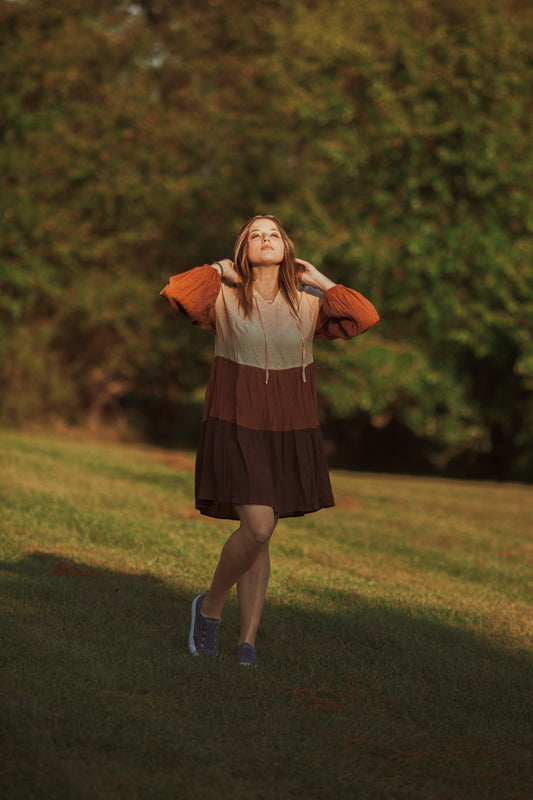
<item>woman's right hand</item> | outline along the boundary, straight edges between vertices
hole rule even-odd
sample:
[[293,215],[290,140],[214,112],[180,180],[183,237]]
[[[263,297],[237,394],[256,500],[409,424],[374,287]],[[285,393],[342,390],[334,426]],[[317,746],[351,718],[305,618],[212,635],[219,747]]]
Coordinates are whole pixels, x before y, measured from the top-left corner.
[[241,281],[240,277],[234,268],[234,263],[229,259],[221,259],[216,262],[213,262],[211,266],[221,273],[220,266],[221,265],[223,269],[223,276],[226,281],[231,284],[235,284]]

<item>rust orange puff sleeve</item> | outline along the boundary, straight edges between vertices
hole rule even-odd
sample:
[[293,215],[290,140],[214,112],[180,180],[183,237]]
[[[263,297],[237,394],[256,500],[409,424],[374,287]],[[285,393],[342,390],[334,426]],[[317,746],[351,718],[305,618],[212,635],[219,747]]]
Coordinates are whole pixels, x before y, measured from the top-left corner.
[[215,332],[215,303],[220,291],[221,281],[219,273],[209,265],[204,265],[171,277],[168,284],[160,293],[173,307],[187,316],[193,324],[211,333]]
[[338,338],[347,339],[357,336],[370,328],[378,322],[379,316],[372,303],[356,291],[338,284],[324,292],[322,305],[319,312],[315,332],[315,337],[331,340]]

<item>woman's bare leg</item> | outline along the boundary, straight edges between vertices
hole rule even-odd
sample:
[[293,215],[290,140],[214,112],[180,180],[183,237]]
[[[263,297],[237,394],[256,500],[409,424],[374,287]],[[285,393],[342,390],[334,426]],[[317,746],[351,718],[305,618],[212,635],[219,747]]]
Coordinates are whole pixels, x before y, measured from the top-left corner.
[[241,575],[237,582],[237,592],[240,620],[240,637],[238,643],[247,642],[255,648],[255,641],[265,600],[270,574],[270,559],[268,546],[260,553],[251,567]]
[[[221,617],[223,606],[228,592],[241,576],[253,567],[258,558],[262,557],[258,569],[263,583],[265,579],[265,552],[268,558],[268,543],[279,518],[270,506],[240,505],[236,507],[241,522],[240,526],[229,538],[224,546],[208,593],[202,604],[202,614],[207,617],[217,618]],[[252,605],[257,607],[257,601],[253,600]],[[245,579],[245,587],[251,582]],[[249,607],[245,599],[245,608]],[[245,589],[245,595],[250,593]],[[246,612],[248,619],[250,613]]]

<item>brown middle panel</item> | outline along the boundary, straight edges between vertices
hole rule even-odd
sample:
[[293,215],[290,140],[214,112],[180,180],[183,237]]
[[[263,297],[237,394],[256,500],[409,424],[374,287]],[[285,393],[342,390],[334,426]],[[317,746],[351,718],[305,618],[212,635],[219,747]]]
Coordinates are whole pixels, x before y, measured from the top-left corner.
[[270,370],[268,383],[265,382],[265,369],[236,363],[218,355],[214,360],[212,370],[207,388],[204,409],[204,421],[210,417],[227,421],[255,430],[268,430],[273,431],[310,429],[318,426],[314,364],[308,364],[305,368],[306,381],[303,380],[302,367],[283,370]]

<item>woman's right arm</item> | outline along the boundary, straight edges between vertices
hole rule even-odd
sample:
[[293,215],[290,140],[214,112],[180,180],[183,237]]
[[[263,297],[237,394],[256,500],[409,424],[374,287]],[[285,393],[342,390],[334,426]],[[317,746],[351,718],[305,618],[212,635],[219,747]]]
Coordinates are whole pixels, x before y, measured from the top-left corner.
[[206,264],[171,277],[168,283],[160,293],[176,309],[187,316],[193,324],[212,333],[215,331],[215,304],[221,287],[221,272],[220,265],[215,264],[211,265]]

